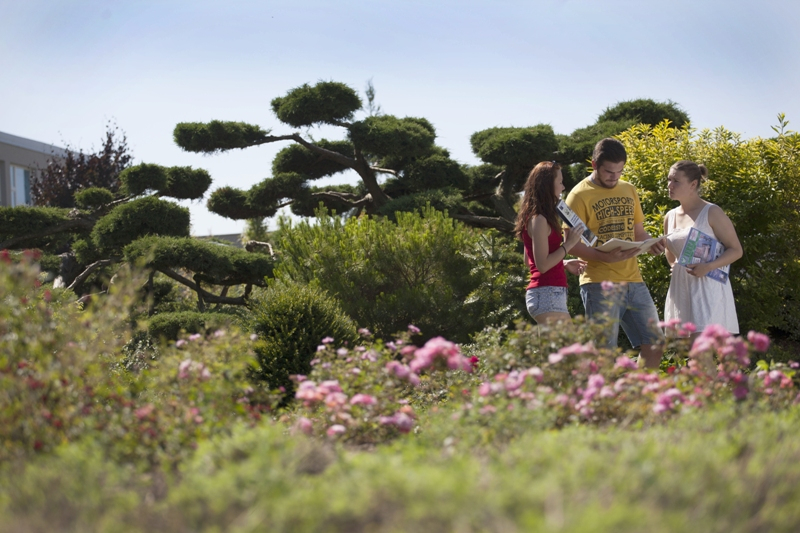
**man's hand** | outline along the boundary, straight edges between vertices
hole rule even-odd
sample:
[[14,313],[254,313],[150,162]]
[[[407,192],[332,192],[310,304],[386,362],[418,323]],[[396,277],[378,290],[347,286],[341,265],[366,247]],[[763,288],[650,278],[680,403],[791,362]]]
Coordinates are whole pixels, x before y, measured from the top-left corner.
[[624,251],[621,247],[615,249],[611,251],[605,252],[605,256],[602,260],[602,262],[613,263],[626,260],[636,256],[640,251],[636,248],[632,248]]
[[659,241],[652,245],[648,251],[652,255],[656,256],[660,255],[665,252],[666,246],[666,240],[662,237]]

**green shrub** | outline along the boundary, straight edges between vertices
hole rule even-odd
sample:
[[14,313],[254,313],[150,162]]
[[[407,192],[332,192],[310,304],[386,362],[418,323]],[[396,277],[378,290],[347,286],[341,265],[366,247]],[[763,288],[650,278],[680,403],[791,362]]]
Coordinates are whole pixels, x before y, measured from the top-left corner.
[[[346,170],[345,166],[327,159],[320,158],[318,154],[301,145],[294,144],[281,149],[275,157],[272,164],[272,171],[273,175],[296,172],[304,175],[311,179],[316,179]],[[353,157],[354,147],[351,142],[340,140],[330,141],[322,139],[314,144],[322,148],[339,153],[348,157]]]
[[271,276],[273,268],[273,258],[260,254],[249,253],[242,249],[203,240],[183,237],[159,236],[154,235],[139,239],[124,248],[124,258],[131,263],[140,263],[152,269],[185,269],[197,274],[195,280],[214,285],[263,284],[265,277]]
[[484,163],[529,169],[540,161],[552,159],[553,154],[558,148],[556,137],[550,125],[541,124],[531,127],[495,127],[473,133],[470,139],[472,150]]
[[194,334],[200,333],[204,334],[229,326],[235,318],[228,314],[210,312],[181,311],[155,314],[148,322],[148,332],[154,339],[171,340],[177,340],[182,332]]
[[[0,207],[0,242],[29,235],[34,235],[54,226],[67,224],[71,221],[68,215],[69,209],[45,207],[19,206],[17,207]],[[39,248],[46,251],[54,251],[68,242],[71,236],[69,233],[56,233],[42,237],[28,238],[12,246],[13,249]],[[73,231],[82,231],[77,226]],[[85,231],[85,226],[81,228]]]
[[339,301],[345,312],[360,326],[367,327],[380,337],[385,338],[414,324],[428,337],[439,335],[461,342],[483,327],[482,307],[471,296],[485,280],[486,272],[475,271],[476,263],[470,256],[479,239],[479,234],[449,218],[446,214],[427,207],[420,212],[396,213],[397,222],[366,217],[352,218],[345,221],[320,211],[315,225],[302,223],[293,228],[283,221],[275,236],[275,242],[282,261],[276,269],[276,277],[281,275],[300,283],[316,283]]
[[294,390],[290,375],[310,373],[310,363],[323,339],[330,336],[338,346],[354,342],[357,337],[355,325],[343,312],[337,303],[321,290],[288,281],[273,281],[266,290],[257,290],[251,299],[249,306],[251,313],[247,320],[248,327],[259,337],[255,347],[257,362],[252,374],[254,379],[267,383],[272,390],[282,387],[288,392]]
[[173,466],[191,453],[198,440],[227,429],[235,419],[256,420],[271,401],[245,379],[252,360],[251,340],[233,330],[216,332],[206,340],[200,336],[161,348],[157,358],[151,358],[144,364],[130,364],[139,351],[147,351],[146,343],[131,346],[130,310],[137,299],[134,288],[142,285],[143,280],[123,269],[118,272],[118,281],[109,287],[109,294],[78,306],[71,291],[58,291],[38,286],[38,266],[31,260],[12,263],[7,254],[0,255],[0,357],[0,467],[51,452],[64,444],[88,438],[98,441],[105,456],[149,470]]

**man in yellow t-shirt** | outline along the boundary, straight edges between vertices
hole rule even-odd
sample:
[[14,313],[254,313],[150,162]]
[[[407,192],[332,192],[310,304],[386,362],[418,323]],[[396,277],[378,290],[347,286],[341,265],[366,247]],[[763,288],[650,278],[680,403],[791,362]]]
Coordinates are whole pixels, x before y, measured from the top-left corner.
[[[639,349],[647,367],[658,368],[663,352],[663,336],[657,326],[658,314],[648,289],[642,280],[635,249],[626,251],[618,248],[608,253],[579,243],[571,249],[571,253],[587,261],[586,271],[580,276],[581,294],[588,319],[603,313],[610,318],[605,345],[615,348],[620,324],[635,349]],[[630,241],[643,241],[652,237],[643,228],[644,217],[635,187],[620,179],[627,157],[624,146],[616,139],[607,138],[598,142],[594,149],[592,160],[593,173],[574,187],[565,202],[598,238],[597,247],[612,238]],[[658,256],[665,250],[663,241],[652,246],[648,252]],[[607,282],[614,283],[612,288]]]

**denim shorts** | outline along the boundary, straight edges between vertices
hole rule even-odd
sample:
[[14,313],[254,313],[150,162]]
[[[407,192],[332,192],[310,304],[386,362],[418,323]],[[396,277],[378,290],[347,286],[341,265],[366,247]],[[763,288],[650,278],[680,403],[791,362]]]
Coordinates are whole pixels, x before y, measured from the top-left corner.
[[616,347],[620,324],[634,349],[639,349],[642,344],[663,344],[664,340],[663,334],[658,326],[659,316],[650,294],[645,284],[641,282],[615,283],[612,289],[604,291],[601,283],[588,283],[580,286],[580,291],[586,313],[586,317],[590,319],[609,319],[607,334],[604,345],[610,348]]
[[538,315],[545,313],[559,312],[568,314],[567,301],[567,288],[555,286],[544,286],[528,289],[526,292],[526,304],[529,314],[534,318]]

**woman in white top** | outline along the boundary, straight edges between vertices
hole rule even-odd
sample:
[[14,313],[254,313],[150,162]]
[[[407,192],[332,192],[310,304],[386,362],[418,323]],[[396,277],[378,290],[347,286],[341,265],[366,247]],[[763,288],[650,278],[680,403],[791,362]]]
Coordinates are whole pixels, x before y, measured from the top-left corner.
[[[702,180],[708,177],[706,166],[683,160],[676,163],[671,167],[668,177],[669,198],[680,202],[679,206],[668,212],[664,221],[664,232],[667,237],[666,256],[672,271],[670,285],[666,299],[664,320],[679,319],[683,322],[690,322],[697,326],[696,335],[711,324],[720,324],[733,334],[740,333],[730,279],[723,283],[706,276],[712,270],[731,264],[742,256],[743,252],[733,224],[721,208],[702,199],[698,194]],[[718,240],[724,247],[724,252],[712,262],[685,265],[675,264],[692,226]]]

